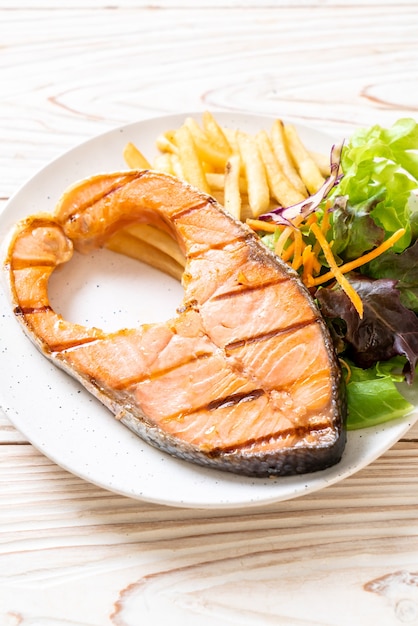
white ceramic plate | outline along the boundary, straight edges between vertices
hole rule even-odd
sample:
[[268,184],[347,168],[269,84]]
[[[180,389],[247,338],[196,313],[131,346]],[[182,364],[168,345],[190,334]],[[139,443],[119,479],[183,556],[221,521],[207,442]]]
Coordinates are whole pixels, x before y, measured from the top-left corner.
[[[131,497],[168,505],[208,508],[244,507],[281,501],[312,492],[337,482],[366,466],[395,443],[418,417],[418,413],[379,427],[350,433],[342,462],[328,470],[303,476],[268,479],[253,479],[202,468],[173,458],[149,446],[114,419],[105,408],[76,382],[41,355],[23,333],[12,313],[3,276],[0,294],[1,316],[0,391],[2,410],[31,443],[57,464],[84,479],[109,490]],[[162,321],[172,316],[182,297],[182,289],[176,281],[151,268],[107,251],[100,251],[86,258],[77,255],[52,277],[50,297],[54,308],[72,321],[112,330],[145,322]],[[151,160],[155,153],[155,139],[161,131],[179,126],[187,115],[186,114],[148,120],[121,127],[86,142],[63,155],[38,173],[13,197],[0,217],[0,241],[4,240],[16,221],[33,213],[53,211],[55,204],[67,186],[82,178],[106,171],[127,169],[121,153],[127,142],[132,140]],[[240,114],[217,113],[217,118],[225,125],[251,131],[271,127],[271,119]],[[328,153],[334,140],[312,129],[298,127],[301,136],[311,149]],[[414,404],[418,404],[416,388],[412,392]]]

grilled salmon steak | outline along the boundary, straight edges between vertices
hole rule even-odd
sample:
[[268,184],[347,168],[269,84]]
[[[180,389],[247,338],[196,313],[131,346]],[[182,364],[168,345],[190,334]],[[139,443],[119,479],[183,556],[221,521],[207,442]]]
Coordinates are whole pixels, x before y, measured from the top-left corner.
[[[266,248],[247,226],[231,218],[213,198],[168,175],[148,170],[138,170],[94,176],[67,189],[52,215],[37,215],[20,222],[13,234],[6,262],[15,314],[27,334],[47,357],[78,380],[122,422],[146,441],[164,451],[191,462],[249,476],[291,475],[321,470],[340,461],[346,441],[344,389],[331,338],[313,300],[295,272]],[[70,260],[75,249],[83,253],[105,245],[120,228],[135,223],[148,223],[170,234],[178,243],[187,260],[183,276],[184,298],[174,319],[110,333],[71,323],[52,309],[48,296],[48,279],[57,266]]]

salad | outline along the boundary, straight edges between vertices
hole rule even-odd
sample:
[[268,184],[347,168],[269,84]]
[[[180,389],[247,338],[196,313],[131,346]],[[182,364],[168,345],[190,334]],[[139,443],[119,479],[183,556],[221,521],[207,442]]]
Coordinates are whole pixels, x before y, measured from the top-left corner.
[[418,124],[414,119],[400,119],[390,129],[379,126],[357,130],[346,143],[331,152],[331,176],[315,197],[292,207],[280,208],[261,216],[254,228],[258,228],[263,242],[290,263],[299,272],[315,299],[328,325],[345,374],[348,406],[348,429],[363,428],[403,416],[413,408],[398,387],[399,382],[413,383],[418,360]]

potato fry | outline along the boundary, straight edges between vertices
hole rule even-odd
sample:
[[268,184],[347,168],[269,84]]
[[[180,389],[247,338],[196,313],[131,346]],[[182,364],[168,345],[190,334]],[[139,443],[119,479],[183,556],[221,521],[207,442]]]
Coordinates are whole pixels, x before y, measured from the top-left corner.
[[241,196],[241,211],[240,220],[245,223],[247,219],[252,218],[253,218],[252,211],[249,204],[248,199],[248,197]]
[[304,200],[304,196],[295,188],[284,174],[275,156],[271,142],[267,132],[263,130],[256,135],[256,140],[265,168],[268,182],[271,194],[281,206],[290,206]]
[[179,263],[181,266],[185,266],[185,258],[179,247],[177,242],[167,233],[154,226],[146,224],[134,224],[124,228],[124,231],[138,238],[140,241],[148,243],[165,254],[169,256]]
[[244,166],[248,189],[248,198],[253,217],[257,217],[268,210],[270,203],[270,195],[264,165],[260,156],[257,144],[254,138],[247,133],[239,132],[237,136],[240,153]]
[[170,159],[172,168],[174,176],[175,176],[181,179],[184,179],[184,175],[181,163],[178,154],[172,154]]
[[113,251],[130,257],[143,262],[165,273],[170,275],[180,281],[184,270],[179,263],[150,244],[141,240],[122,229],[114,234],[107,242],[106,247]]
[[159,154],[154,158],[153,165],[153,169],[159,171],[173,175],[174,175],[174,172],[172,160],[172,154],[166,152],[161,153],[163,154]]
[[129,142],[125,147],[123,152],[123,156],[129,168],[134,169],[150,169],[151,165],[146,158],[142,153],[133,143]]
[[206,193],[210,194],[210,189],[205,176],[201,161],[197,152],[193,137],[189,129],[186,125],[184,125],[175,131],[175,143],[178,149],[178,154],[185,179],[191,184]]
[[[219,191],[223,191],[225,188],[225,173],[213,172],[206,172],[206,178],[211,190]],[[247,186],[246,179],[240,175],[239,178],[239,190],[241,194],[247,194]],[[228,161],[234,156],[236,157],[240,155],[231,155],[227,162],[226,167],[228,166]]]
[[162,152],[177,153],[177,148],[174,142],[174,131],[168,131],[161,134],[157,137],[156,142],[156,147]]
[[232,152],[238,154],[239,152],[239,148],[237,136],[238,136],[238,130],[236,129],[231,129],[223,127],[222,130],[223,133],[226,138]]
[[299,175],[296,169],[291,156],[288,150],[286,139],[284,133],[284,123],[280,120],[275,120],[271,130],[271,139],[274,153],[285,175],[296,189],[305,197],[308,195],[306,187]]
[[[215,198],[234,218],[244,222],[270,210],[277,205],[290,206],[301,201],[311,193],[315,193],[329,174],[329,157],[312,151],[304,145],[293,125],[284,125],[281,119],[275,120],[270,131],[262,130],[253,134],[238,129],[221,126],[212,113],[206,111],[202,115],[202,123],[191,117],[186,118],[179,128],[166,130],[156,138],[157,153],[152,163],[153,169],[165,172],[189,183]],[[136,224],[124,228],[113,235],[107,244],[110,249],[147,263],[179,279],[185,265],[185,258],[176,242],[166,232],[147,224]],[[129,168],[151,168],[150,163],[134,144],[128,143],[124,151],[124,156]],[[304,254],[299,250],[291,262],[296,266]]]
[[197,142],[207,142],[208,140],[207,136],[204,130],[200,126],[196,119],[191,117],[187,117],[184,122],[184,126],[186,126],[189,130],[192,135],[193,139]]
[[225,168],[224,187],[224,207],[231,215],[237,219],[241,219],[241,205],[242,203],[240,187],[240,178],[241,162],[239,154],[230,155]]
[[227,139],[221,127],[211,113],[207,111],[205,111],[202,116],[203,126],[205,130],[210,142],[219,147],[225,154],[229,154],[231,150]]
[[323,177],[325,178],[329,177],[330,173],[330,156],[329,156],[312,151],[308,151],[311,157],[316,163]]
[[205,173],[206,179],[211,190],[211,192],[216,191],[223,191],[225,184],[225,179],[224,174],[218,172],[214,172],[206,171]]
[[211,193],[211,195],[217,202],[223,206],[224,206],[224,192],[219,190],[213,190]]
[[284,125],[284,132],[288,146],[294,162],[298,170],[299,174],[310,194],[315,193],[321,186],[324,182],[324,178],[321,173],[317,165],[303,144],[294,126],[292,125]]
[[222,171],[224,168],[229,155],[221,151],[215,146],[214,146],[208,142],[204,143],[197,139],[196,142],[196,147],[202,161],[205,161],[211,165],[212,169],[219,171]]

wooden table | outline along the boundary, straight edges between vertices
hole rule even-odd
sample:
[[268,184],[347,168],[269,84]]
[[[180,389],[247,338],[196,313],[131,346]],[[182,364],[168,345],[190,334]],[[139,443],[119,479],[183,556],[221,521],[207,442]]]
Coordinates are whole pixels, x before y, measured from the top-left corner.
[[[0,418],[0,626],[93,626],[186,625],[374,625],[418,624],[418,426],[412,428],[395,446],[362,471],[324,490],[286,502],[244,510],[209,510],[174,508],[133,500],[102,490],[66,472],[36,451],[1,413]],[[418,6],[416,1],[256,0],[161,0],[155,4],[132,0],[104,3],[99,0],[1,0],[0,5],[0,174],[0,207],[40,167],[80,142],[119,125],[167,113],[221,109],[279,116],[340,136],[361,125],[390,124],[400,117],[417,115],[418,46]]]

